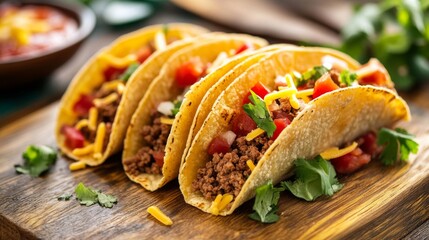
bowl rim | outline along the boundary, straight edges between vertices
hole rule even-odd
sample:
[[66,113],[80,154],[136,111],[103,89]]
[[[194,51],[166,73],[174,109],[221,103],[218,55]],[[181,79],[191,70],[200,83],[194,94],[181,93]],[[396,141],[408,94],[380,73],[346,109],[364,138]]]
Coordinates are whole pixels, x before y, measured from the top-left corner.
[[[76,33],[69,39],[67,39],[66,43],[32,54],[12,57],[9,59],[4,60],[0,60],[0,65],[5,66],[9,64],[13,64],[17,63],[33,61],[33,60],[44,57],[69,48],[78,43],[82,41],[90,35],[93,31],[95,27],[96,23],[96,17],[94,12],[88,7],[77,1],[70,1],[46,0],[42,1],[32,0],[23,0],[19,1],[18,5],[33,5],[46,6],[51,7],[58,10],[64,14],[72,18],[78,22],[78,28]],[[69,12],[73,13],[77,16],[70,16]],[[13,1],[10,3],[15,4]]]

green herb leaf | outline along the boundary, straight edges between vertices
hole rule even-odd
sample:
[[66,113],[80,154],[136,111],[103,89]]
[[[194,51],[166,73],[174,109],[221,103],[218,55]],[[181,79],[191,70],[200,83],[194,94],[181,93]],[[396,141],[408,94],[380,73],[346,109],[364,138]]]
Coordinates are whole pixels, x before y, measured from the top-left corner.
[[418,143],[414,140],[414,136],[409,134],[406,130],[399,128],[393,130],[385,128],[382,128],[379,132],[377,139],[377,144],[385,147],[380,157],[383,164],[388,165],[392,165],[400,161],[408,162],[409,157],[410,153],[416,154],[418,151]]
[[265,102],[257,95],[251,90],[250,89],[251,94],[248,99],[252,102],[251,103],[243,105],[243,109],[247,114],[249,116],[254,120],[258,127],[262,129],[267,133],[268,137],[272,136],[276,128],[276,126],[273,121],[267,108],[266,107]]
[[15,165],[16,172],[24,174],[28,174],[33,177],[37,177],[50,168],[50,166],[54,164],[57,158],[57,152],[53,149],[49,147],[41,145],[30,145],[23,154],[24,162],[24,166]]
[[98,190],[96,190],[90,187],[86,187],[83,183],[79,183],[75,189],[76,196],[81,205],[91,206],[92,205],[96,203],[100,203],[98,204],[103,207],[109,208],[113,207],[113,203],[117,203],[117,198],[112,195],[105,194]]
[[174,107],[171,111],[173,116],[175,117],[180,110],[181,105],[183,101],[181,100],[178,100],[174,101]]
[[125,82],[127,82],[128,81],[130,77],[140,65],[140,64],[136,62],[131,64],[130,64],[126,70],[119,78],[121,80]]
[[60,201],[66,201],[70,200],[70,198],[74,195],[66,193],[56,198]]
[[282,188],[274,188],[272,181],[266,184],[261,186],[256,189],[256,196],[255,201],[253,207],[254,212],[249,215],[251,219],[265,223],[273,223],[278,221],[279,217],[277,214],[278,207],[277,206],[280,196],[280,192],[285,190]]
[[77,198],[81,205],[91,206],[92,205],[98,202],[97,196],[98,196],[97,192],[93,189],[89,187],[86,187],[83,183],[79,183],[75,189],[75,193]]
[[296,181],[292,183],[292,181],[282,182],[282,186],[288,189],[294,195],[299,198],[302,198],[308,201],[313,201],[318,197],[323,195],[332,196],[336,192],[340,190],[344,186],[338,182],[335,170],[331,163],[318,156],[316,159],[312,160],[299,159],[295,161],[296,171]]
[[329,69],[323,66],[316,66],[312,68],[303,73],[302,74],[300,78],[297,74],[294,75],[295,79],[295,83],[298,87],[303,85],[307,83],[308,81],[312,80],[316,80],[326,73],[329,72]]
[[348,70],[343,70],[340,74],[340,82],[344,83],[347,86],[351,86],[353,82],[357,80],[357,74],[349,72]]
[[355,14],[350,21],[343,30],[342,34],[345,40],[352,39],[361,36],[366,36],[371,39],[371,38],[375,38],[377,31],[379,27],[381,10],[376,4],[366,4],[360,8]]
[[420,33],[424,34],[425,30],[425,26],[423,18],[423,11],[420,5],[420,1],[418,0],[403,0],[402,2],[404,7],[410,16],[413,23],[416,28]]
[[112,208],[114,203],[117,203],[117,198],[111,195],[108,195],[100,192],[96,192],[98,193],[98,200],[99,204],[103,207],[110,208]]
[[162,29],[164,34],[167,35],[169,30],[169,25],[168,24],[164,24]]

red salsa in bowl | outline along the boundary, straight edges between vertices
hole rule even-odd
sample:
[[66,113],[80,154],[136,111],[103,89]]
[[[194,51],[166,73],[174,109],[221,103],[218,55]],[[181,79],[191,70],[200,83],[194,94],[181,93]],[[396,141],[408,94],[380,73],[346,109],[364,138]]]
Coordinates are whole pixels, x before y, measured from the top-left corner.
[[72,37],[78,28],[78,24],[76,20],[66,15],[59,10],[49,6],[37,5],[27,5],[19,6],[6,3],[0,4],[0,62],[6,60],[12,59],[17,56],[24,56],[33,55],[64,44]]
[[0,91],[9,91],[13,89],[18,89],[31,87],[37,85],[56,69],[62,65],[74,55],[82,43],[90,34],[94,28],[96,19],[94,13],[87,7],[77,1],[63,1],[59,2],[54,0],[37,1],[35,0],[23,0],[18,3],[4,2],[0,3]]

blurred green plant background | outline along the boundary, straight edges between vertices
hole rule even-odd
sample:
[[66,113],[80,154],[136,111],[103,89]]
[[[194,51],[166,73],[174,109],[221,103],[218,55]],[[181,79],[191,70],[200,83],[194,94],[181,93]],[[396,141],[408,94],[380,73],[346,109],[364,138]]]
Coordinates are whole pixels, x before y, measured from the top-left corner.
[[342,32],[343,38],[343,43],[340,49],[358,60],[362,63],[368,61],[369,58],[374,57],[378,58],[386,67],[395,83],[396,88],[400,90],[409,90],[416,86],[423,81],[429,82],[429,0],[384,0],[377,3],[369,3],[356,7],[354,15],[350,21],[345,27]]

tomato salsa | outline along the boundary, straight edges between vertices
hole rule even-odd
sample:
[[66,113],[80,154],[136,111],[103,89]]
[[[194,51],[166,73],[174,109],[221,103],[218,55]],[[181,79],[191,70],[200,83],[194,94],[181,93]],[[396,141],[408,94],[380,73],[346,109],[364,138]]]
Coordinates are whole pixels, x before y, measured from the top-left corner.
[[6,3],[0,4],[0,61],[7,60],[20,56],[26,56],[36,54],[60,46],[67,42],[76,32],[78,28],[78,23],[72,18],[58,10],[48,6],[30,5],[19,6]]

